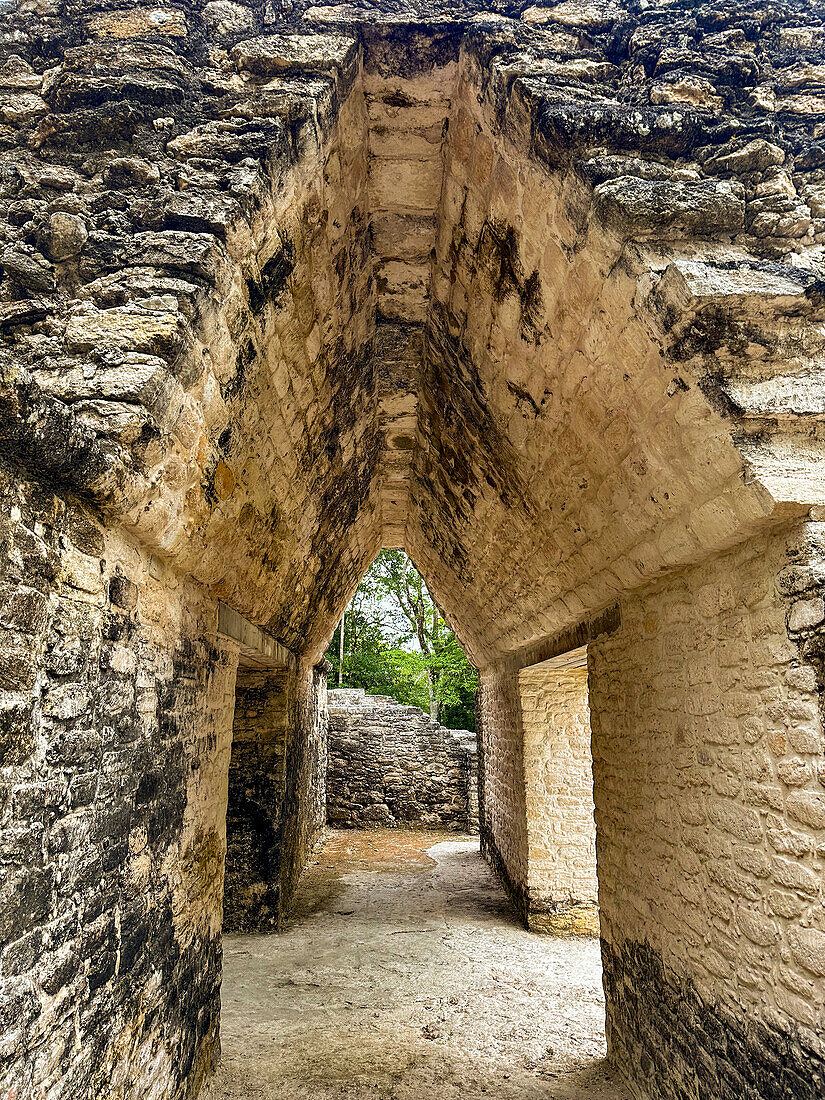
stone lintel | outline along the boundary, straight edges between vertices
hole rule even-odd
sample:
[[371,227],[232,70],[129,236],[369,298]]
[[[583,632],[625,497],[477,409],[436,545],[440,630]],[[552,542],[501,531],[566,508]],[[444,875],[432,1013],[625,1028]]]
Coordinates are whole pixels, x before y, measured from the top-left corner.
[[223,602],[219,600],[217,615],[217,633],[238,642],[240,647],[239,668],[248,669],[295,668],[297,663],[294,654],[277,640]]
[[[619,603],[615,603],[574,626],[554,635],[539,640],[512,653],[506,660],[507,667],[515,671],[556,658],[584,648],[599,636],[613,633],[621,627],[621,611]],[[563,667],[578,667],[574,664],[567,664]]]

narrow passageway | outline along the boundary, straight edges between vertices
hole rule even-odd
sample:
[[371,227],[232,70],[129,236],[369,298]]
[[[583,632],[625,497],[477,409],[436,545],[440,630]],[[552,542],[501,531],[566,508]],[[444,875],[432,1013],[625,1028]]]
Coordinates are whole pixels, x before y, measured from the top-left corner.
[[626,1100],[626,1093],[609,1077],[604,1062],[604,1014],[598,939],[542,937],[522,929],[479,851],[478,840],[450,833],[394,830],[332,832],[302,880],[291,922],[283,934],[227,936],[224,942],[222,1065],[207,1100],[368,1100],[474,1100],[484,1097],[518,1100]]

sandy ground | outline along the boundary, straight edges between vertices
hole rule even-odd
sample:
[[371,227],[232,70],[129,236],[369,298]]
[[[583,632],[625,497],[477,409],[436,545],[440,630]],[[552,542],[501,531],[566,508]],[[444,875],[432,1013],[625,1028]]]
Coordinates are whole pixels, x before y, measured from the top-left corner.
[[210,1100],[531,1100],[628,1100],[604,1067],[603,1000],[597,939],[541,937],[522,930],[478,850],[477,840],[429,832],[382,830],[331,833],[302,882],[290,927],[281,935],[227,936],[224,942],[222,1066],[205,1096]]

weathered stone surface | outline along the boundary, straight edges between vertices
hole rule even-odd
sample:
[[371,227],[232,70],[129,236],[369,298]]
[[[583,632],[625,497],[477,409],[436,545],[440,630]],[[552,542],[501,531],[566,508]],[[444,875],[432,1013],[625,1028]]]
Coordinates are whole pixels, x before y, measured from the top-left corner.
[[[608,1005],[608,1040],[637,1082],[663,1096],[679,1096],[686,1087],[709,1097],[724,1079],[761,1094],[814,1096],[822,1086],[823,1050],[817,1032],[820,993],[809,984],[819,962],[818,904],[823,883],[811,857],[821,823],[809,767],[822,751],[818,737],[797,753],[795,727],[811,721],[819,731],[817,689],[809,677],[794,674],[797,654],[787,633],[783,605],[763,603],[763,567],[778,572],[797,549],[781,535],[757,541],[680,574],[676,582],[653,585],[639,601],[623,603],[621,629],[589,646],[600,911]],[[692,1058],[674,1074],[664,1071],[687,1035]],[[667,652],[670,676],[658,682],[653,653]],[[664,1015],[653,1025],[645,1000],[652,997]],[[770,975],[781,959],[786,980],[776,985]],[[802,782],[803,790],[780,786],[781,776]],[[804,1066],[804,1083],[784,1072]],[[782,682],[783,706],[770,702]],[[693,645],[697,635],[704,639],[701,658]],[[726,1037],[724,1045],[716,1042],[720,1021]],[[717,1020],[709,1033],[700,1021]],[[788,997],[790,985],[804,993]]]
[[734,234],[744,226],[744,196],[723,182],[657,182],[629,176],[616,178],[596,188],[596,211],[608,226],[630,237],[642,238],[652,236],[663,239]]
[[224,885],[223,929],[228,932],[272,931],[278,926],[280,915],[280,854],[283,843],[282,817],[286,780],[286,760],[289,741],[294,734],[294,689],[289,671],[240,673],[236,686],[227,816],[227,849]]
[[[215,640],[218,599],[295,651],[295,735],[284,752],[277,904],[283,908],[323,824],[325,720],[323,674],[313,670],[361,573],[382,544],[407,547],[481,670],[482,843],[523,912],[529,913],[531,836],[519,675],[530,653],[590,647],[601,912],[615,1060],[658,1097],[694,1095],[814,1096],[822,1092],[820,1048],[811,1040],[825,1004],[813,933],[821,931],[823,629],[820,619],[825,448],[822,430],[823,19],[811,5],[567,3],[497,10],[215,3],[116,9],[89,0],[71,11],[5,2],[0,41],[0,457],[8,491],[2,557],[2,852],[10,852],[2,978],[8,1023],[2,1079],[18,1090],[171,1098],[194,1095],[215,1057],[224,817],[236,643]],[[753,1045],[743,1020],[767,1015],[770,1038]]]
[[415,706],[404,706],[387,697],[366,695],[362,689],[335,689],[328,692],[329,710],[327,785],[327,822],[334,827],[418,826],[454,829],[461,832],[478,831],[477,760],[475,737],[467,731],[456,731],[437,724]]
[[596,857],[586,652],[578,651],[572,659],[568,656],[523,668],[518,676],[524,744],[523,748],[527,835],[527,922],[530,930],[598,935]]
[[333,70],[347,63],[353,56],[356,44],[354,39],[331,35],[273,35],[242,41],[233,48],[232,56],[238,68],[260,76]]
[[[2,474],[4,582],[18,587],[2,626],[28,632],[21,665],[41,669],[37,688],[22,674],[4,685],[7,705],[2,711],[2,764],[8,787],[0,849],[4,883],[0,937],[2,997],[17,998],[0,1046],[0,1080],[14,1095],[31,1096],[67,1081],[93,1095],[115,1089],[126,1095],[166,1090],[169,1080],[202,1079],[216,1062],[220,972],[220,896],[211,885],[222,864],[222,803],[212,775],[228,760],[236,656],[174,626],[175,612],[167,593],[162,602],[166,623],[145,613],[169,581],[115,532],[105,532],[74,503]],[[185,584],[177,590],[194,622],[208,620],[209,600]],[[63,1044],[58,1037],[74,1032],[78,1018],[89,1022],[84,1044]],[[141,622],[127,618],[141,591]],[[126,1057],[115,1055],[110,1038],[115,1034]],[[40,599],[22,601],[28,584]],[[144,1065],[138,1084],[133,1066]]]
[[77,256],[88,238],[88,231],[84,218],[76,214],[59,211],[50,215],[48,221],[39,238],[49,258],[55,261],[63,261]]

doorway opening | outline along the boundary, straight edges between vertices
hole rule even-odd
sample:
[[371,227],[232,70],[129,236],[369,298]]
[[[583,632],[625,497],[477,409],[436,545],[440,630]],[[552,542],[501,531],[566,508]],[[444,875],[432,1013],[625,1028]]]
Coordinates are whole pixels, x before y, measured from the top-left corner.
[[327,782],[327,823],[334,828],[396,827],[445,829],[474,834],[478,832],[478,759],[475,731],[475,696],[479,676],[466,657],[443,612],[408,556],[401,550],[382,550],[365,574],[337,628],[327,651],[330,672]]
[[[351,636],[340,689],[330,661],[312,675],[325,750],[311,754],[323,770],[298,786],[299,797],[315,799],[328,827],[285,910],[282,853],[291,842],[290,799],[295,797],[296,748],[306,739],[300,704],[301,672],[288,668],[244,668],[238,680],[229,791],[221,1067],[207,1094],[208,1100],[236,1100],[253,1094],[262,1100],[417,1099],[430,1094],[465,1100],[533,1098],[624,1100],[626,1094],[605,1065],[604,1002],[598,929],[586,647],[517,671],[513,699],[523,737],[522,780],[526,829],[526,911],[515,912],[469,829],[470,791],[484,790],[484,771],[477,782],[476,758],[451,772],[445,739],[456,734],[418,707],[389,694],[373,695],[352,680],[377,665],[386,676],[388,645],[356,596],[350,607]],[[412,649],[414,668],[427,668]]]
[[382,549],[367,570],[332,637],[326,656],[330,665],[329,688],[360,688],[370,695],[386,695],[403,704],[418,707],[447,728],[475,730],[475,699],[479,676],[465,654],[442,608],[431,594],[424,579],[406,553],[399,549]]
[[518,676],[522,716],[527,838],[527,922],[531,930],[599,935],[593,776],[587,660],[587,645],[522,669]]

